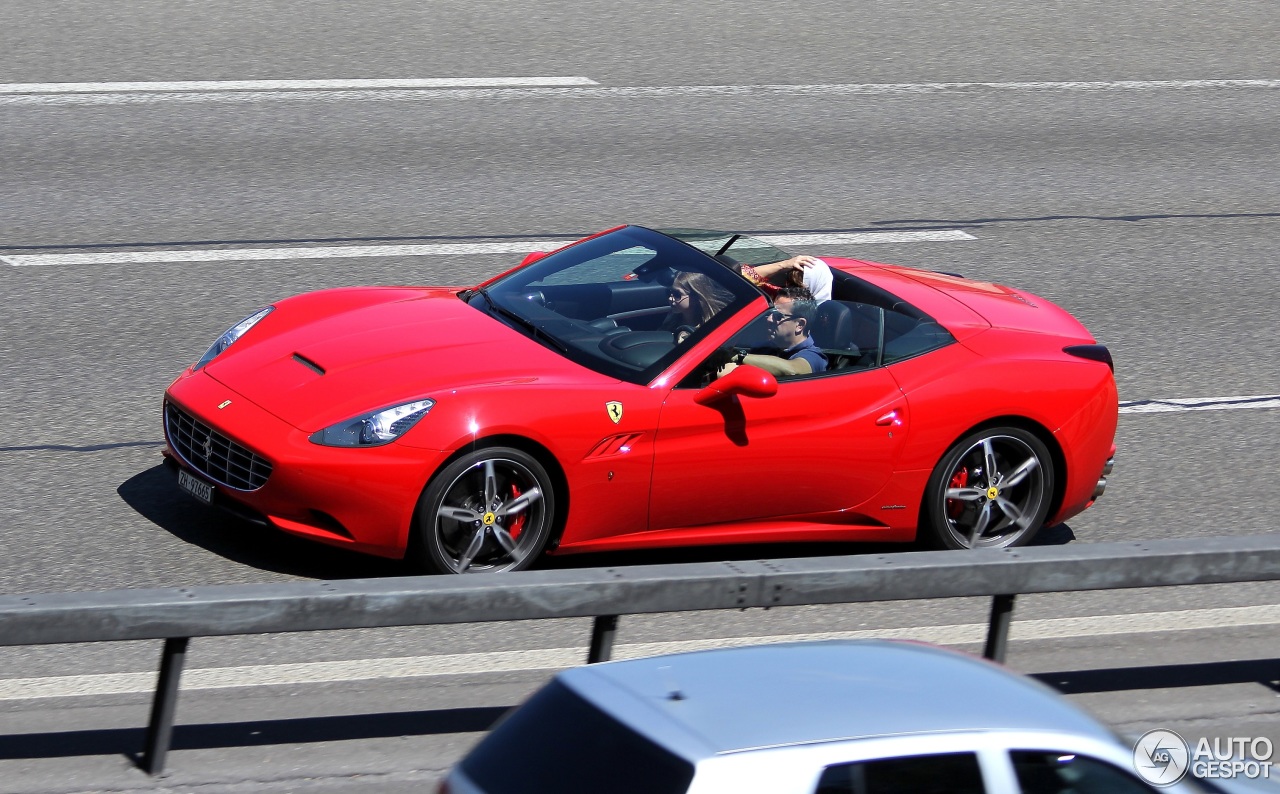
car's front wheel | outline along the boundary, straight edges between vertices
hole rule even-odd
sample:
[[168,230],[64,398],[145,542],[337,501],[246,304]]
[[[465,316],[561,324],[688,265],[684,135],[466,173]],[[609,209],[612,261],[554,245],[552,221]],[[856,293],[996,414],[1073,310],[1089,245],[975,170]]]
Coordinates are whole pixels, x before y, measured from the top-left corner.
[[1055,474],[1052,458],[1046,445],[1032,433],[1016,427],[996,427],[978,431],[961,440],[948,450],[932,473],[925,495],[922,534],[937,547],[948,549],[1022,546],[1030,541],[1046,519],[1050,504]]
[[529,567],[545,548],[551,536],[555,512],[553,484],[544,467],[532,456],[515,448],[495,447],[472,451],[449,464],[435,476],[424,491],[418,510],[418,545],[424,563],[433,572],[458,574],[514,571]]

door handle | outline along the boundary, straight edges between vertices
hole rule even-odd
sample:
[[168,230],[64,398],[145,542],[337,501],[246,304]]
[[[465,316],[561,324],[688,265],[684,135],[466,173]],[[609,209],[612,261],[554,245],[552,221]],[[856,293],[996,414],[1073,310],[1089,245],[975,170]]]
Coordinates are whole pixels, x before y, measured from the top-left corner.
[[900,425],[901,421],[898,416],[898,410],[896,408],[879,417],[874,423],[878,426],[883,426]]

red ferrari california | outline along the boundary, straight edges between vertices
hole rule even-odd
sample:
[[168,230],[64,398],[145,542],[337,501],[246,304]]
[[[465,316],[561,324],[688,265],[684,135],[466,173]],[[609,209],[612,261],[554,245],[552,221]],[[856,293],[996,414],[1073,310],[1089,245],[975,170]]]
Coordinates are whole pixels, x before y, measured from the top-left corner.
[[1006,547],[1027,544],[1041,527],[1077,515],[1101,495],[1112,464],[1118,404],[1110,354],[1068,313],[1040,297],[1009,287],[923,270],[829,257],[807,264],[827,278],[812,290],[774,288],[761,277],[790,255],[759,240],[729,233],[622,226],[543,255],[475,287],[356,287],[308,293],[276,302],[233,326],[169,386],[164,401],[165,454],[183,491],[265,526],[357,551],[390,557],[414,556],[434,572],[504,572],[532,566],[541,555],[695,545],[816,541],[926,541],[941,548]]

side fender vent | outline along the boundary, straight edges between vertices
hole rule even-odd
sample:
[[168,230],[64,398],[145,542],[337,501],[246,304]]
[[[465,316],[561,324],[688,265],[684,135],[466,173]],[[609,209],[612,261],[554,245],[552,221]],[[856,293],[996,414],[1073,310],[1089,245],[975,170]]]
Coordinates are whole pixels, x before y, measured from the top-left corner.
[[644,434],[639,432],[622,434],[604,438],[585,456],[585,460],[596,458],[608,457],[629,452],[633,446],[641,440]]

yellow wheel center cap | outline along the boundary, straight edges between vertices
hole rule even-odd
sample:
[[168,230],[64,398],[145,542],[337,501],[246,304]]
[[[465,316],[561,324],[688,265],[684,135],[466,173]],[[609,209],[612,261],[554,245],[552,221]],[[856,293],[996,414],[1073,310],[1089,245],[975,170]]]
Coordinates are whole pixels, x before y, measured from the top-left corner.
[[999,489],[995,487],[992,487],[987,490],[987,498],[990,500],[995,500],[999,495]]
[[490,526],[494,524],[496,519],[496,515],[491,512],[487,512],[482,516],[482,521],[485,526]]

